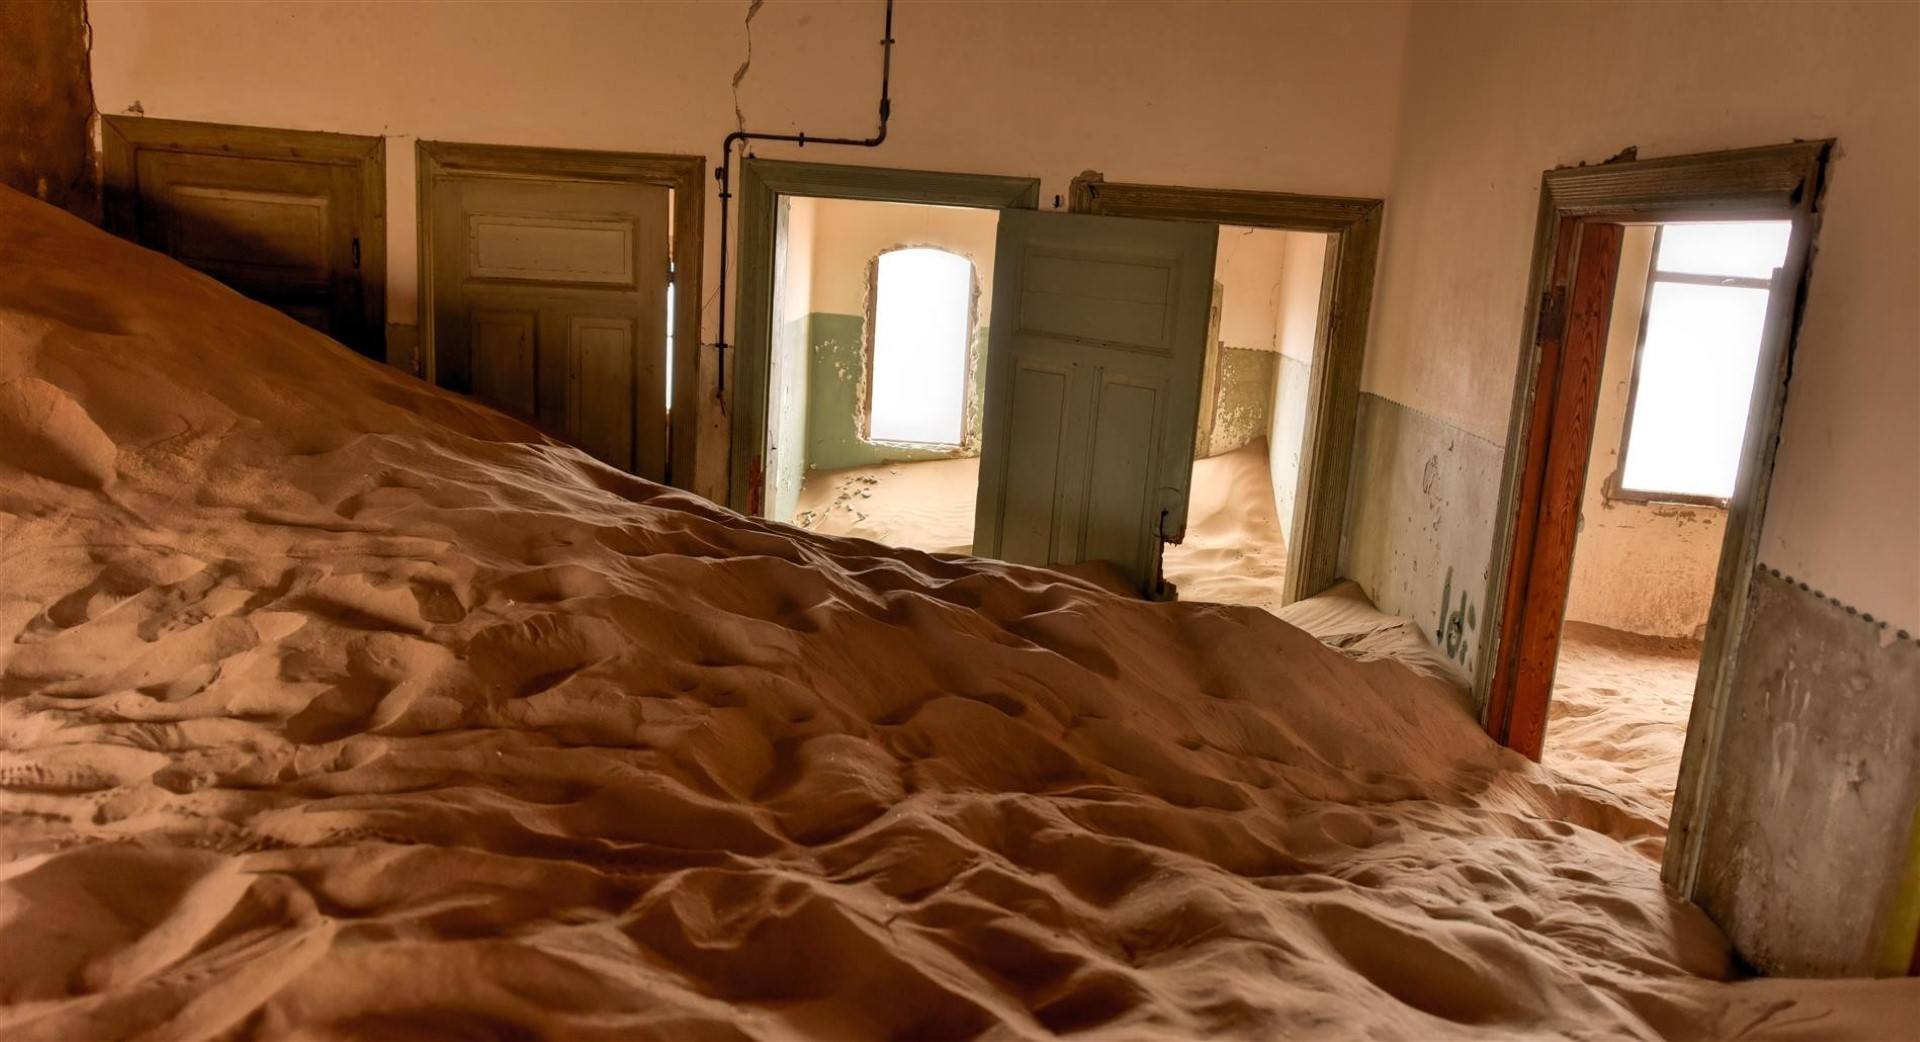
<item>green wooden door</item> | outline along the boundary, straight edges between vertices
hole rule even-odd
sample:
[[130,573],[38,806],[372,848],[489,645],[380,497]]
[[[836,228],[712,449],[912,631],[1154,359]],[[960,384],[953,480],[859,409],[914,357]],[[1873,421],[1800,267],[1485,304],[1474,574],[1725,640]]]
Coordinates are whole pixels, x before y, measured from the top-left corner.
[[667,456],[665,357],[670,191],[656,185],[476,176],[437,179],[432,188],[432,270],[434,282],[434,353],[436,381],[537,423],[609,464],[655,480],[664,480]]
[[1032,565],[1109,560],[1149,597],[1167,594],[1158,577],[1161,543],[1183,538],[1210,306],[1217,227],[1207,224],[1007,210],[999,222],[974,552]]

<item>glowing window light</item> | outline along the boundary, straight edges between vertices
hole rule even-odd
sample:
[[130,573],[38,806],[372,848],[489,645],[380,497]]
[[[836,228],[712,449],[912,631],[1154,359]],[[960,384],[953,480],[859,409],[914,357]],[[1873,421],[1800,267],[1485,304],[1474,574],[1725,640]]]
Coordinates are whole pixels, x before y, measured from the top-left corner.
[[1733,494],[1768,306],[1770,276],[1784,259],[1791,227],[1790,222],[1742,222],[1663,226],[1648,288],[1642,337],[1637,354],[1633,400],[1619,485],[1623,491],[1655,497],[1667,495],[1726,500]]
[[877,260],[868,434],[871,441],[948,446],[958,446],[964,441],[969,327],[972,290],[972,265],[962,256],[931,248],[905,248],[884,253]]

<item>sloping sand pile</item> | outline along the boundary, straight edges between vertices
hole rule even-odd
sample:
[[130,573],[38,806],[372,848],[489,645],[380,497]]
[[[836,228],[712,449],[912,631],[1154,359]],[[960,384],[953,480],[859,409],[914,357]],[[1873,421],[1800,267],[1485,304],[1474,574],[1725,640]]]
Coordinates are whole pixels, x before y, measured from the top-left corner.
[[1193,462],[1188,526],[1182,543],[1164,548],[1162,574],[1177,587],[1180,600],[1243,604],[1278,612],[1282,604],[1287,564],[1287,547],[1276,518],[1266,439],[1258,438],[1237,449]]
[[1391,661],[1355,662],[1260,610],[1128,601],[1042,571],[906,552],[755,521],[617,473],[506,420],[374,365],[181,267],[0,191],[0,1038],[600,1039],[1161,1037],[1884,1036],[1917,995],[1902,984],[1725,983],[1730,957],[1708,921],[1662,894],[1652,862],[1578,822],[1610,820],[1487,742],[1441,689]]

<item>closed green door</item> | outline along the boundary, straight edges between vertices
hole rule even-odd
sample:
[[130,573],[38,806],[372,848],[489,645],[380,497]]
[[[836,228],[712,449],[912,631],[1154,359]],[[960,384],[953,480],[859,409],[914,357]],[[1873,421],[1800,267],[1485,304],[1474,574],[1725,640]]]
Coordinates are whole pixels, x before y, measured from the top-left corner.
[[1051,565],[1105,559],[1150,597],[1167,594],[1158,576],[1162,540],[1178,542],[1184,535],[1218,228],[1207,224],[1007,210],[999,221],[974,552],[1021,563]]

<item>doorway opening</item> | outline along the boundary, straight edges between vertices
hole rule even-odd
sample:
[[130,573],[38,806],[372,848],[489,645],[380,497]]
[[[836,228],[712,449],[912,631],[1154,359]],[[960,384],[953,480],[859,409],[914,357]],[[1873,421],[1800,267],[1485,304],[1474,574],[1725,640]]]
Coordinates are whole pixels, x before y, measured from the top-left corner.
[[[1032,179],[748,160],[743,163],[730,500],[736,510],[886,542],[1073,569],[1093,562],[1102,580],[1155,597],[1169,595],[1162,546],[1186,542],[1197,441],[1203,462],[1231,455],[1257,438],[1263,483],[1255,498],[1270,503],[1278,595],[1265,590],[1240,598],[1283,603],[1334,585],[1381,208],[1377,200],[1109,183],[1091,173],[1073,181],[1069,213],[1037,215],[1038,183]],[[1209,368],[1209,301],[1221,227],[1309,233],[1297,242],[1319,246],[1319,307],[1300,306],[1291,314],[1302,326],[1305,410],[1274,409],[1276,359],[1248,365],[1216,342]],[[815,358],[828,347],[814,311],[823,214],[844,204],[901,204],[994,211],[993,245],[975,254],[905,237],[867,244],[862,309],[844,305],[846,336],[831,338],[844,363],[814,388]],[[940,334],[920,329],[910,364],[881,330],[888,254],[921,248],[949,254],[950,287],[970,267],[973,308]],[[1274,495],[1275,415],[1299,425],[1298,476]],[[1277,304],[1271,287],[1248,298],[1268,323],[1250,353],[1281,354]],[[819,439],[841,431],[862,451],[883,448],[886,456],[834,468]],[[914,412],[930,429],[907,430],[889,408]],[[1235,538],[1217,556],[1246,558],[1246,539]],[[824,393],[847,395],[816,424]],[[1202,417],[1201,377],[1210,370],[1209,414]],[[1279,516],[1292,489],[1291,538]],[[1236,416],[1235,395],[1264,408]],[[944,495],[916,488],[936,473]],[[813,250],[794,249],[810,221]],[[910,489],[905,504],[889,502],[889,488]],[[926,398],[897,399],[904,381]],[[969,531],[965,488],[976,486]],[[952,327],[969,349],[962,366]]]
[[1564,774],[1606,789],[1663,823],[1670,812],[1743,444],[1752,418],[1752,400],[1776,269],[1785,264],[1793,223],[1781,220],[1639,224],[1622,228],[1616,287],[1604,334],[1595,412],[1542,760]]
[[766,476],[766,516],[817,532],[854,536],[930,552],[971,553],[978,483],[987,335],[990,316],[998,209],[792,195],[780,197],[776,237]]
[[[1489,627],[1475,689],[1487,730],[1497,741],[1538,761],[1546,751],[1551,717],[1556,756],[1572,754],[1586,727],[1618,793],[1620,760],[1636,761],[1650,853],[1660,857],[1666,885],[1717,915],[1740,898],[1739,873],[1708,874],[1704,865],[1728,866],[1741,837],[1764,827],[1768,809],[1752,801],[1752,775],[1767,754],[1753,745],[1780,709],[1733,680],[1753,650],[1749,626],[1761,571],[1760,544],[1831,141],[1809,141],[1762,148],[1554,169],[1543,175],[1530,296],[1517,370],[1488,596]],[[1690,697],[1670,694],[1657,714],[1620,693],[1623,667],[1671,692],[1695,669]],[[1628,537],[1658,525],[1685,532],[1689,546],[1629,547]],[[1712,578],[1701,619],[1701,578],[1683,575],[1696,559],[1712,560]],[[1657,595],[1640,605],[1618,596],[1623,586]],[[1602,642],[1585,626],[1597,617],[1614,621]],[[1627,561],[1644,570],[1639,580],[1619,576]]]
[[[1266,497],[1275,502],[1272,526],[1279,529],[1284,568],[1269,568],[1239,589],[1201,573],[1227,574],[1216,555],[1232,560],[1250,541],[1209,532],[1234,525],[1232,511],[1215,518],[1209,515],[1233,504],[1259,505],[1263,500],[1257,481],[1251,495],[1234,489],[1229,467],[1204,456],[1194,470],[1191,518],[1201,521],[1197,532],[1188,527],[1165,553],[1169,580],[1188,584],[1180,595],[1189,599],[1228,599],[1270,607],[1317,595],[1339,583],[1339,556],[1352,470],[1354,435],[1383,205],[1380,200],[1251,190],[1202,188],[1110,181],[1090,171],[1071,183],[1071,209],[1077,213],[1208,223],[1218,227],[1223,251],[1246,229],[1285,234],[1281,271],[1284,298],[1275,311],[1277,354],[1305,364],[1306,372],[1277,358],[1268,414]],[[1307,306],[1309,284],[1317,290],[1317,304]],[[1316,281],[1311,256],[1317,248],[1320,260]],[[1299,423],[1296,458],[1291,423]]]
[[1286,585],[1316,355],[1326,321],[1322,292],[1328,237],[1325,233],[1278,228],[1223,225],[1219,227],[1211,313],[1195,443],[1188,524],[1183,541],[1165,548],[1162,571],[1181,599],[1242,604],[1275,611],[1287,602]]

